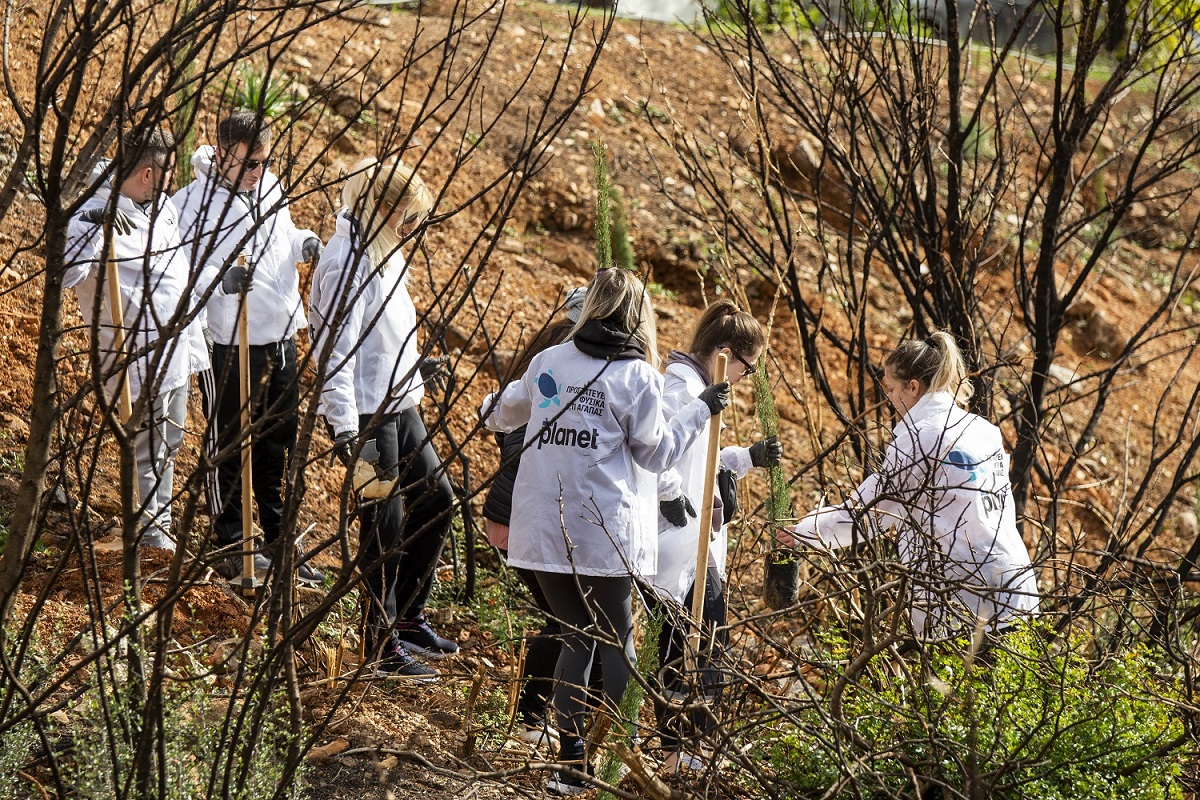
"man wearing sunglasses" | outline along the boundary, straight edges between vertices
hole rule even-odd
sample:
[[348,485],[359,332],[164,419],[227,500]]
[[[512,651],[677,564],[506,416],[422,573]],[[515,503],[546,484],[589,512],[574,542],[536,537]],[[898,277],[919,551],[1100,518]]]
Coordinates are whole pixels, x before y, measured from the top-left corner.
[[[282,494],[287,458],[295,443],[299,394],[296,370],[295,333],[307,324],[299,292],[297,261],[315,265],[321,255],[321,240],[311,231],[296,228],[289,213],[288,201],[278,178],[270,172],[272,137],[269,121],[252,112],[239,110],[222,120],[217,127],[217,145],[200,147],[192,158],[195,180],[175,195],[184,245],[197,276],[197,294],[206,298],[207,327],[212,339],[212,371],[200,380],[209,424],[206,443],[209,456],[221,455],[207,485],[216,542],[234,556],[217,563],[230,578],[240,572],[239,544],[241,539],[240,458],[236,444],[242,440],[238,326],[238,314],[243,295],[248,306],[252,421],[255,425],[252,456],[253,491],[265,544],[255,556],[256,569],[268,570],[277,551],[283,507]],[[301,563],[297,577],[305,583],[320,583],[324,577],[310,564]],[[238,264],[239,255],[245,255],[245,266]]]

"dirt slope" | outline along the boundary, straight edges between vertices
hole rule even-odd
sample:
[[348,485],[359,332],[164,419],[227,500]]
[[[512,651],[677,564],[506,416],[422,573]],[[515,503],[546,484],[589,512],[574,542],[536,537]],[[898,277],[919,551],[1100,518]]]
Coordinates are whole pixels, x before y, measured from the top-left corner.
[[[510,351],[549,315],[564,290],[585,283],[596,267],[590,222],[593,205],[591,141],[602,138],[611,151],[612,177],[624,195],[635,252],[665,293],[657,296],[661,350],[683,345],[699,309],[715,289],[700,276],[715,232],[678,209],[692,200],[672,150],[660,137],[671,113],[684,125],[707,125],[735,137],[744,101],[721,65],[688,31],[670,25],[617,21],[588,94],[553,145],[553,154],[517,205],[500,247],[485,266],[493,332],[510,322],[492,346]],[[436,620],[444,631],[461,639],[465,653],[449,667],[449,678],[433,689],[362,686],[354,713],[329,729],[327,740],[346,739],[345,752],[313,762],[310,778],[314,798],[446,797],[469,791],[484,797],[511,795],[513,790],[486,784],[471,785],[370,750],[376,747],[411,751],[442,767],[502,768],[515,762],[485,735],[474,756],[463,757],[468,732],[459,729],[467,687],[482,664],[491,725],[507,694],[507,677],[514,664],[513,639],[497,622],[498,610],[454,606],[445,590]],[[0,282],[0,341],[7,360],[0,374],[0,506],[11,504],[27,427],[40,295],[38,255],[25,252],[13,258]],[[313,85],[331,64],[331,53],[369,54],[380,49],[379,73],[400,63],[396,55],[418,24],[411,14],[392,13],[386,27],[334,21],[311,30],[284,62],[299,81]],[[495,40],[492,79],[500,85],[521,72],[545,31],[552,49],[564,47],[567,13],[563,7],[521,4],[508,8]],[[426,239],[434,287],[448,282],[491,211],[484,202],[431,229]],[[1166,365],[1152,365],[1115,398],[1112,416],[1128,422],[1133,447],[1153,430],[1152,408],[1137,398],[1159,395],[1171,372]],[[242,609],[214,587],[206,587],[189,603],[184,636],[194,642],[238,629]],[[1145,302],[1143,280],[1172,255],[1128,246],[1124,255],[1130,265],[1130,280],[1106,279],[1106,290],[1129,314],[1113,316],[1125,325]],[[301,524],[326,529],[336,520],[340,472],[314,463]],[[760,532],[752,525],[745,530],[731,580],[737,610],[758,609]],[[502,164],[522,131],[516,119],[503,122],[485,140],[467,176],[488,174]],[[812,455],[801,408],[787,397],[777,399],[788,460],[801,464]],[[456,372],[464,381],[489,360],[487,345],[466,319],[455,323]],[[45,632],[48,637],[57,618],[66,629],[79,624],[81,588],[68,574],[52,592]],[[458,438],[473,429],[476,407],[495,382],[485,372],[467,386],[446,422]],[[311,193],[292,204],[297,221],[328,237],[332,230],[332,207],[324,194]],[[782,325],[772,332],[771,349],[788,375],[802,374],[794,331]],[[749,443],[758,435],[748,386],[738,391],[736,422],[727,439]],[[37,225],[36,206],[27,199],[19,218],[0,234],[0,248],[8,255]],[[346,140],[326,166],[335,170],[372,151],[370,130]],[[480,436],[469,447],[476,477],[489,475],[497,460],[490,438]],[[109,458],[90,505],[109,515],[117,508]],[[55,553],[41,554],[17,608],[25,614]],[[881,347],[896,324],[885,296],[876,308]],[[306,695],[314,720],[329,706],[331,691],[313,687]],[[526,90],[532,97],[547,94],[557,75],[544,71],[535,73]],[[422,170],[435,177],[456,154],[434,148]],[[797,485],[797,506],[809,504],[818,490],[807,477]],[[433,293],[427,280],[413,285],[418,306],[428,306]],[[194,463],[197,439],[190,435],[181,460],[185,469]],[[446,199],[455,203],[470,195],[469,185],[452,185]],[[535,790],[538,776],[517,777],[516,785]],[[424,24],[438,25],[439,7],[429,6]],[[481,603],[508,602],[490,587]],[[761,483],[753,477],[748,484],[751,497],[761,497]],[[64,366],[66,380],[78,379],[77,365]],[[590,45],[578,42],[577,69]],[[406,108],[398,97],[392,104],[402,118]],[[68,342],[79,348],[85,340],[73,333]],[[769,297],[756,310],[766,316]],[[1096,525],[1083,513],[1079,525]]]

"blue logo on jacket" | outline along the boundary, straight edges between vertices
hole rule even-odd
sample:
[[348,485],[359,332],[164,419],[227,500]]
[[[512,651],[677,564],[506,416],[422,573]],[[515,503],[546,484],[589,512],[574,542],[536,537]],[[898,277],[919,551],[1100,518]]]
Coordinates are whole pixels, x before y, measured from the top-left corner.
[[559,386],[557,382],[554,378],[551,370],[547,370],[538,376],[537,382],[538,388],[541,393],[545,398],[538,407],[545,409],[552,403],[556,406],[561,405],[559,394]]
[[981,463],[976,461],[964,451],[956,449],[950,452],[942,462],[945,465],[953,467],[968,472],[968,481],[973,482],[977,481],[981,471]]

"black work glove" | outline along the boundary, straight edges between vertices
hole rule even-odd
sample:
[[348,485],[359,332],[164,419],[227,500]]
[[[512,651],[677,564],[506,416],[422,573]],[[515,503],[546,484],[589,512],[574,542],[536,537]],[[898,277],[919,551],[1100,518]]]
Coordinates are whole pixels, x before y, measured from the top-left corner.
[[448,364],[449,357],[445,355],[434,357],[427,357],[420,362],[419,370],[423,381],[427,386],[432,382],[440,391],[445,392],[446,388],[446,381],[451,373]]
[[302,258],[314,267],[318,264],[323,250],[322,244],[319,238],[315,237],[310,237],[302,243],[301,252]]
[[779,464],[782,456],[782,446],[775,435],[754,444],[749,448],[749,452],[752,464],[756,467],[765,467]]
[[660,512],[665,519],[675,527],[683,527],[688,523],[685,515],[695,518],[698,514],[686,496],[681,495],[677,499],[659,501]]
[[250,292],[253,288],[253,279],[248,269],[240,265],[234,264],[227,268],[221,283],[222,291],[228,295],[237,294],[241,292]]
[[332,455],[338,460],[349,470],[352,466],[356,434],[349,432],[344,432],[334,436]]
[[717,414],[730,405],[730,384],[727,382],[721,382],[707,387],[697,396],[706,403],[712,415]]
[[[112,210],[111,220],[112,228],[115,234],[125,235],[135,231],[135,223],[122,209],[116,208]],[[102,225],[106,222],[107,214],[107,208],[97,207],[88,210],[81,215],[81,219],[91,224]]]

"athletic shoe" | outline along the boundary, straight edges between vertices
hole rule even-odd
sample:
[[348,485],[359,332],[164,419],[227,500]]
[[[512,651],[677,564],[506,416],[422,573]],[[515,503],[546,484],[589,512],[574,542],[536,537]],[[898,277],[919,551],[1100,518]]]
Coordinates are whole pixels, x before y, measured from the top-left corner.
[[176,544],[168,535],[157,529],[152,529],[145,532],[139,545],[142,548],[150,548],[163,549],[173,553],[176,551]]
[[376,665],[376,674],[382,677],[402,677],[415,681],[427,683],[436,682],[440,677],[440,673],[436,670],[418,662],[403,648],[393,633],[384,647],[380,659]]
[[521,730],[518,737],[521,741],[536,747],[556,747],[559,742],[559,733],[545,721],[522,715]]
[[677,774],[684,771],[701,771],[705,769],[705,762],[698,756],[681,751],[674,751],[667,756],[662,765],[663,771],[667,774]]
[[458,653],[459,647],[455,642],[440,636],[431,628],[423,616],[419,616],[412,620],[395,623],[393,631],[401,646],[411,652],[425,657],[437,659],[444,658]]
[[572,775],[555,772],[545,786],[546,793],[555,796],[564,797],[575,796],[587,791],[591,788],[585,781]]
[[[298,582],[312,586],[319,586],[323,584],[325,579],[325,574],[312,565],[310,561],[303,561],[296,569],[296,578]],[[256,552],[254,556],[255,571],[269,571],[273,563],[271,557],[264,553]],[[305,557],[298,551],[294,563]]]
[[[562,739],[560,746],[559,762],[565,765],[573,766],[584,771],[588,774],[592,774],[591,766],[587,763],[585,744],[583,740],[578,737],[568,735]],[[572,796],[580,794],[590,789],[590,785],[583,779],[574,775],[556,771],[551,776],[545,787],[547,793],[556,796]]]

